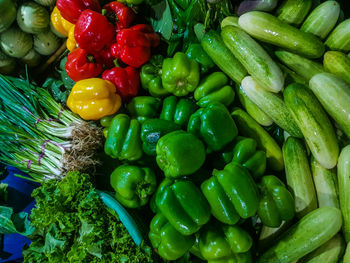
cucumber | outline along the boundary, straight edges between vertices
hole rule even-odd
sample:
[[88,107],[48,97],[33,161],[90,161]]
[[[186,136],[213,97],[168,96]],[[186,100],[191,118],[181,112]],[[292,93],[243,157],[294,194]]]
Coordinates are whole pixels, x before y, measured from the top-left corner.
[[276,124],[285,130],[290,134],[295,137],[302,138],[303,136],[298,126],[294,120],[289,110],[283,100],[279,95],[265,90],[250,76],[246,76],[242,81],[241,85],[244,92],[248,97],[250,99],[272,119]]
[[253,102],[251,101],[243,91],[241,85],[236,85],[236,89],[238,96],[239,99],[241,103],[249,115],[255,119],[260,125],[265,126],[269,126],[273,124],[273,120],[264,112]]
[[267,251],[258,259],[258,263],[289,263],[302,257],[311,252],[325,243],[329,240],[340,230],[342,223],[342,217],[339,209],[332,207],[322,207],[324,208],[319,208],[311,212],[305,216],[298,222],[289,229],[286,232],[278,243]]
[[333,168],[337,163],[339,152],[339,148],[335,132],[331,123],[326,113],[311,90],[300,84],[295,83],[288,86],[284,91],[284,99],[286,104],[290,110],[294,119],[300,128],[310,149],[310,150],[315,158],[324,168],[329,169]]
[[325,43],[325,45],[329,47],[332,50],[334,50],[346,52],[350,51],[350,19],[347,19],[340,23],[331,33],[327,39]]
[[254,10],[264,11],[268,12],[273,10],[277,5],[278,4],[278,0],[261,0],[257,1],[245,0],[246,1],[242,1],[237,10],[238,15],[242,15],[244,13]]
[[342,261],[340,262],[345,263],[346,263],[350,262],[350,242],[348,242],[344,256]]
[[339,157],[337,173],[338,175],[339,193],[340,205],[344,220],[344,224],[343,229],[345,239],[347,243],[350,242],[350,190],[349,192],[350,186],[350,144],[342,150]]
[[343,237],[339,234],[337,234],[323,245],[319,247],[315,250],[298,261],[298,263],[336,263],[341,259],[344,253],[346,244],[345,243]]
[[349,139],[350,137],[350,85],[348,84],[342,79],[332,74],[328,73],[322,73],[314,76],[310,81],[309,86],[318,99],[321,103],[327,112],[338,124],[343,130]]
[[281,149],[277,143],[266,130],[261,127],[251,116],[241,109],[237,108],[231,113],[237,125],[240,129],[239,130],[240,134],[245,136],[250,137],[256,140],[258,144],[258,148],[266,152],[267,161],[270,168],[276,171],[280,171],[283,170],[284,166],[283,158]]
[[238,20],[239,18],[235,16],[229,16],[225,18],[224,18],[221,23],[221,28],[224,28],[226,26],[230,26],[228,25],[239,27]]
[[295,72],[290,69],[284,65],[279,63],[278,62],[279,67],[283,70],[285,77],[285,85],[288,85],[295,82],[298,83],[305,85],[309,84],[308,83],[306,80]]
[[314,185],[310,169],[306,150],[301,140],[293,137],[288,137],[284,144],[282,149],[285,166],[287,184],[291,190],[293,194],[295,201],[295,207],[296,215],[299,219],[317,208],[317,199]]
[[256,81],[265,89],[274,92],[278,92],[282,89],[284,82],[283,74],[281,70],[278,66],[268,54],[257,42],[241,29],[237,27],[227,26],[222,29],[221,35],[224,42],[229,49],[233,54],[242,64],[247,70],[249,74],[253,76]]
[[324,40],[332,30],[336,24],[339,17],[340,11],[340,6],[337,1],[326,1],[315,8],[306,19],[300,29],[302,31],[314,34]]
[[330,206],[334,207],[339,208],[338,189],[338,184],[337,177],[335,169],[328,170],[322,167],[316,160],[312,155],[311,158],[311,164],[310,164],[316,191],[317,195],[318,203],[319,207],[325,207]]
[[280,51],[275,51],[275,54],[279,60],[292,70],[297,74],[304,78],[307,82],[308,83],[309,81],[314,75],[325,72],[324,68],[321,64],[293,53],[287,51],[279,50]]
[[350,84],[350,58],[345,54],[341,52],[337,51],[329,51],[325,53],[323,62],[324,64],[324,68],[329,72],[335,75],[336,75],[344,80],[349,84]]
[[310,10],[312,5],[312,0],[285,0],[277,10],[276,12],[276,16],[282,21],[286,23],[298,26],[302,23]]
[[258,40],[272,44],[304,56],[310,58],[318,58],[322,56],[325,50],[324,44],[315,36],[309,33],[305,33],[290,25],[281,21],[273,15],[266,13],[257,11],[253,11],[242,15],[239,19],[239,26]]
[[260,251],[264,251],[268,248],[275,244],[277,239],[290,227],[291,223],[291,221],[285,222],[287,221],[282,221],[281,225],[279,227],[275,228],[270,227],[263,225],[259,236],[258,246],[258,250]]
[[244,67],[230,51],[226,46],[218,33],[212,30],[204,34],[201,44],[206,53],[210,56],[216,65],[234,81],[239,84],[240,84],[243,78],[247,75],[247,71]]

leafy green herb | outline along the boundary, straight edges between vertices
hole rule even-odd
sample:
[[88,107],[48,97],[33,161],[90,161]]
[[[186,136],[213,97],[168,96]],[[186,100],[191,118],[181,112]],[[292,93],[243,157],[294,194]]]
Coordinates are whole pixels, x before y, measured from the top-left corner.
[[32,224],[36,229],[40,230],[33,236],[31,245],[23,251],[24,258],[24,262],[32,263],[43,262],[84,262],[88,263],[93,262],[153,262],[151,255],[146,253],[134,243],[128,232],[115,213],[107,208],[102,202],[97,191],[94,189],[89,176],[78,172],[70,172],[62,181],[50,180],[44,182],[42,186],[34,190],[32,195],[36,201],[36,206],[32,211],[30,217]]
[[34,231],[35,229],[34,227],[30,225],[30,223],[28,219],[28,214],[25,212],[21,212],[17,214],[13,212],[13,208],[4,206],[0,206],[0,234],[10,234],[17,233],[22,235],[27,236],[31,235]]
[[163,36],[165,40],[170,40],[170,39],[172,35],[174,23],[173,24],[172,16],[169,4],[167,0],[166,0],[157,4],[152,7],[155,12],[155,18],[151,18],[151,23],[155,31],[159,33]]

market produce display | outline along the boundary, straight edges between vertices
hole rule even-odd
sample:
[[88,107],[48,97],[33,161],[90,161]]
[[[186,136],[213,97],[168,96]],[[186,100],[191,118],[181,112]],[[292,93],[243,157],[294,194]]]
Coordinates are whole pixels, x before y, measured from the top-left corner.
[[[0,208],[1,262],[101,262],[254,263],[350,263],[350,9],[347,1],[285,0],[264,1],[204,0],[42,0],[26,1],[0,0]],[[22,188],[31,193],[30,204],[22,193]]]

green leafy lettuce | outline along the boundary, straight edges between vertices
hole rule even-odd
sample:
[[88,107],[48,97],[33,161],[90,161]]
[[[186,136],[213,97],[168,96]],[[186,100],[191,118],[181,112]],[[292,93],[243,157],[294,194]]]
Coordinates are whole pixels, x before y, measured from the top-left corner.
[[23,251],[24,261],[30,263],[50,262],[54,263],[71,262],[93,263],[98,262],[153,262],[151,256],[140,248],[136,246],[126,229],[113,211],[107,209],[99,198],[99,194],[95,191],[88,175],[75,172],[70,172],[62,181],[50,180],[43,183],[43,185],[35,190],[32,195],[35,199],[37,203],[30,216],[31,223],[36,229],[35,235],[31,237],[32,241],[31,245]]

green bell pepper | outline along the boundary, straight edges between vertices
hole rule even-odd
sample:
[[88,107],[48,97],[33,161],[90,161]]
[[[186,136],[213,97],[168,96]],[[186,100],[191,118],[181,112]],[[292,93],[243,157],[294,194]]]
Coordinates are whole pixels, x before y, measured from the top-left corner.
[[196,232],[205,224],[210,220],[210,206],[201,192],[191,181],[180,180],[170,185],[166,186],[160,194],[156,196],[156,203],[158,208],[167,219],[172,226],[183,235],[191,235]]
[[198,107],[192,100],[183,98],[179,99],[177,97],[173,96],[169,96],[163,100],[163,104],[160,116],[160,119],[168,120],[173,122],[183,127],[186,127],[191,116],[198,108]]
[[141,130],[141,124],[135,119],[131,120],[129,116],[125,114],[117,114],[113,119],[108,130],[108,134],[106,140],[104,149],[106,154],[113,158],[117,158],[120,160],[128,160],[130,161],[139,159],[142,155],[142,143],[140,138]]
[[148,155],[155,156],[156,154],[156,147],[157,143],[161,137],[173,131],[180,130],[181,128],[180,126],[170,121],[161,119],[148,119],[142,124],[141,131],[142,148],[144,152]]
[[175,131],[171,132],[160,138],[156,146],[156,151],[157,155],[156,160],[159,167],[164,173],[166,177],[175,178],[179,178],[188,175],[192,174],[198,170],[204,163],[206,157],[205,148],[202,142],[198,138],[191,134],[181,130],[182,131]]
[[161,213],[155,215],[150,224],[149,238],[153,247],[155,248],[157,252],[163,259],[168,260],[175,260],[179,258],[185,254],[193,245],[195,241],[195,235],[185,236],[183,235],[176,230]]
[[158,213],[159,211],[159,210],[156,203],[156,199],[158,195],[161,195],[166,187],[172,185],[174,182],[175,181],[169,178],[164,178],[162,182],[159,185],[155,193],[151,198],[150,205],[151,209],[154,213]]
[[187,129],[188,131],[204,141],[208,147],[208,151],[218,151],[222,149],[237,136],[238,132],[236,125],[229,112],[226,107],[222,104],[218,102],[213,102],[208,104],[205,108],[201,108],[194,113],[191,117],[189,121]]
[[169,94],[169,92],[163,88],[161,75],[162,77],[162,66],[164,59],[163,55],[158,54],[160,55],[156,55],[152,56],[148,63],[143,65],[141,69],[140,75],[141,83],[142,88],[146,90],[154,97],[160,97],[165,96]]
[[239,262],[252,262],[251,252],[249,251],[253,244],[253,240],[249,234],[245,230],[238,226],[233,226],[214,224],[208,224],[200,230],[199,241],[199,248],[202,256],[209,262],[230,262],[234,263]]
[[294,199],[291,193],[287,189],[283,182],[275,176],[270,175],[262,177],[260,185],[261,193],[262,193],[258,209],[258,214],[263,224],[269,227],[279,227],[283,221],[289,221],[294,217],[295,205]]
[[259,202],[257,187],[252,177],[244,167],[237,163],[231,161],[222,171],[214,170],[213,172],[213,176],[202,183],[201,190],[211,206],[211,212],[215,218],[224,223],[229,224],[234,224],[239,221],[240,217],[247,218],[255,215],[257,211]]
[[105,116],[100,119],[100,125],[103,127],[108,128],[110,125],[115,115],[107,115],[109,116]]
[[103,128],[104,126],[103,131],[104,137],[107,138],[108,134],[108,130],[111,123],[115,115],[109,115],[107,116],[106,116],[100,119],[100,124]]
[[186,54],[181,52],[177,52],[173,58],[166,58],[163,63],[162,68],[162,83],[164,88],[169,92],[177,96],[185,96],[189,93],[194,91],[198,84],[200,79],[199,65],[195,60],[187,58]]
[[195,90],[194,94],[194,98],[198,101],[197,104],[201,107],[206,107],[210,103],[216,101],[228,106],[233,102],[235,97],[235,93],[231,86],[225,84],[229,81],[227,77],[224,73],[220,72],[214,72],[202,80],[198,87]]
[[266,168],[266,153],[261,150],[257,150],[257,142],[251,138],[247,138],[239,136],[235,139],[233,150],[225,147],[224,151],[219,154],[225,164],[232,162],[236,162],[240,164],[244,167],[247,168],[251,175],[256,179],[260,178],[265,172]]
[[215,64],[211,58],[209,56],[204,50],[200,44],[196,43],[192,44],[190,44],[186,52],[186,54],[188,58],[196,60],[200,65],[200,69],[201,73],[206,73],[212,68],[216,65]]
[[0,3],[0,33],[8,29],[11,25],[16,19],[16,8],[15,1],[7,0],[1,0]]
[[128,165],[121,165],[114,170],[111,175],[110,180],[111,185],[115,191],[115,197],[120,203],[126,207],[131,208],[137,208],[146,205],[148,202],[150,194],[151,195],[155,192],[157,184],[156,183],[156,178],[154,173],[151,169],[147,167],[143,167]]
[[160,109],[161,101],[160,99],[149,96],[137,96],[132,99],[127,106],[127,109],[131,117],[136,118],[141,123],[148,119],[157,117],[159,109]]

